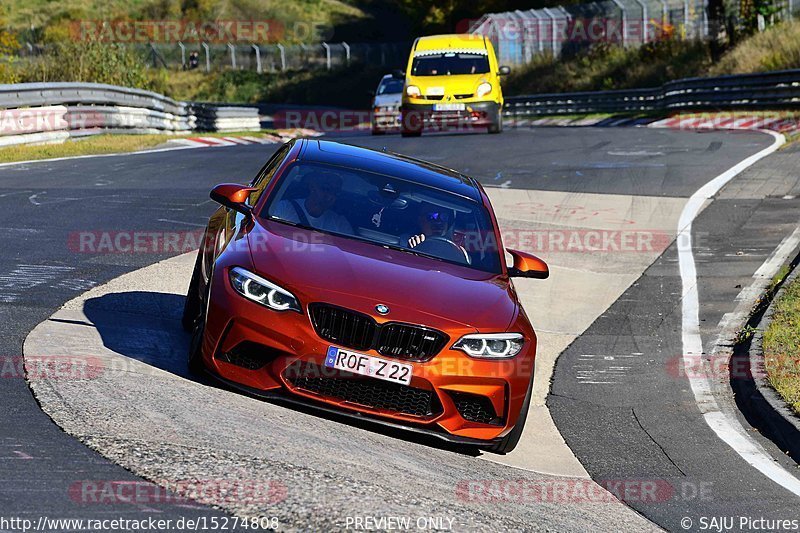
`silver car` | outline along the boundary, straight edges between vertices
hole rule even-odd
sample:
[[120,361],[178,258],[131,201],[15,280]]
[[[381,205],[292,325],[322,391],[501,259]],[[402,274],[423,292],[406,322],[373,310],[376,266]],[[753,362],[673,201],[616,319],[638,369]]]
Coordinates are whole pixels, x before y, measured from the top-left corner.
[[374,94],[372,110],[372,134],[375,135],[383,134],[391,130],[398,131],[400,124],[400,108],[404,81],[389,74],[382,78]]

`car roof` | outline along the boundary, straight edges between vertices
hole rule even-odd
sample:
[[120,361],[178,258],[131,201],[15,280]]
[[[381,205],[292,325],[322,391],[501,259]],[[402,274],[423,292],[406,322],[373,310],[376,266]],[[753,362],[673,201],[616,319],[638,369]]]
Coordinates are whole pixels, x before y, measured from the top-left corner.
[[303,145],[297,160],[323,163],[382,174],[418,183],[462,196],[482,204],[482,199],[476,180],[454,170],[386,150],[379,151],[338,142],[315,139],[302,139]]
[[486,50],[487,46],[485,42],[485,37],[481,35],[467,34],[447,34],[443,35],[437,35],[421,37],[415,41],[414,52],[448,49],[471,50]]

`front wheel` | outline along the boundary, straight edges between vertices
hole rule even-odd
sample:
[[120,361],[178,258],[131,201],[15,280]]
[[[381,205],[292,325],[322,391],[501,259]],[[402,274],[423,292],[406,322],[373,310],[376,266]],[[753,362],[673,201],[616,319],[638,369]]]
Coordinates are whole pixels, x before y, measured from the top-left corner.
[[202,312],[202,300],[199,289],[201,273],[202,250],[198,252],[184,305],[182,320],[182,327],[187,332],[193,332],[196,324],[199,319]]
[[502,108],[498,108],[493,119],[491,124],[488,129],[488,133],[493,134],[501,133],[503,130],[503,125]]

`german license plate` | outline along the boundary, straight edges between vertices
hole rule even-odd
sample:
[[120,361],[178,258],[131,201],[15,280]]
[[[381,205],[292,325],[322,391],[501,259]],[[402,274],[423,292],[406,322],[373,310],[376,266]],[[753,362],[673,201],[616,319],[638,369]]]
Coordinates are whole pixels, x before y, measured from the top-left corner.
[[441,103],[433,105],[433,111],[462,111],[466,109],[466,105],[463,103]]
[[411,364],[405,364],[369,355],[342,349],[334,346],[329,346],[324,365],[328,367],[404,385],[410,385],[413,368]]

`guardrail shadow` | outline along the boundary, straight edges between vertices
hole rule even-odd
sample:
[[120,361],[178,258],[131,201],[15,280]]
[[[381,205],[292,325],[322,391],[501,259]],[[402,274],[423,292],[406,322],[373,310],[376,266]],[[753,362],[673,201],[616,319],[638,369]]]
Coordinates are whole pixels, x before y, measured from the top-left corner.
[[181,295],[142,291],[132,291],[107,294],[84,302],[84,313],[100,334],[104,346],[123,356],[206,386],[212,386],[235,393],[254,397],[293,410],[391,437],[466,455],[477,456],[481,453],[477,448],[450,443],[435,437],[386,426],[366,418],[356,418],[316,407],[312,404],[298,403],[294,399],[270,398],[266,399],[234,388],[209,376],[196,376],[188,371],[187,360],[190,337],[181,327],[181,317],[185,298]]

